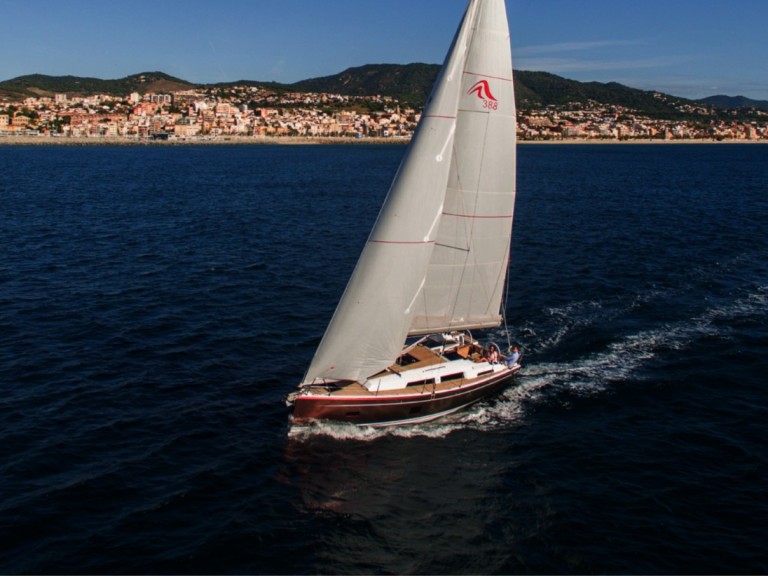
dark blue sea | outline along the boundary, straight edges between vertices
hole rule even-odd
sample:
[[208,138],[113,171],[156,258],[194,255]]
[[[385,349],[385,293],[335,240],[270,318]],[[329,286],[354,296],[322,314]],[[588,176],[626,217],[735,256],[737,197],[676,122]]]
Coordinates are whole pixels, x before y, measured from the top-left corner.
[[0,147],[0,573],[374,574],[767,573],[768,559],[768,145],[521,145],[508,315],[514,338],[525,345],[524,372],[515,387],[448,420],[406,428],[374,431],[339,424],[290,434],[283,397],[298,384],[330,318],[405,150],[402,146]]

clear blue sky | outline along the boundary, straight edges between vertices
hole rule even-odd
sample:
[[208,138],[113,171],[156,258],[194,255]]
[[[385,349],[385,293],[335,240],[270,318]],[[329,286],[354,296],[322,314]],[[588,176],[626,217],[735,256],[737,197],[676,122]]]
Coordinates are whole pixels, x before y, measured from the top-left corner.
[[[31,73],[85,76],[113,79],[144,71],[162,71],[192,82],[211,83],[244,79],[289,82],[337,73],[349,67],[372,63],[441,63],[467,0],[165,0],[158,2],[103,0],[0,0],[0,81]],[[676,95],[695,98],[718,94],[739,95],[768,100],[768,0],[507,0],[514,64],[517,69],[542,70],[581,81],[615,81],[640,89],[656,89]]]

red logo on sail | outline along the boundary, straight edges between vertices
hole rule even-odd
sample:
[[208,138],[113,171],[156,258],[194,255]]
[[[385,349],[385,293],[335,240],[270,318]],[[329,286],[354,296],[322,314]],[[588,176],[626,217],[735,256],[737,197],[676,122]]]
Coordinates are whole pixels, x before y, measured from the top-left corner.
[[475,93],[479,99],[485,100],[496,101],[496,99],[493,95],[491,91],[487,80],[480,80],[471,87],[467,93],[468,94]]
[[499,105],[498,101],[493,95],[487,80],[479,80],[467,92],[468,95],[474,94],[482,101],[482,107],[488,110],[497,110]]

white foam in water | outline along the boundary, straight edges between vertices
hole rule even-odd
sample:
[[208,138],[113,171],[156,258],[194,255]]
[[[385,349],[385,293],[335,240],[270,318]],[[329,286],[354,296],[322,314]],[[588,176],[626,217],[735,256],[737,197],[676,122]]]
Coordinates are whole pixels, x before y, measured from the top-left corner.
[[[352,424],[336,423],[317,423],[312,426],[292,429],[289,436],[300,441],[319,434],[341,440],[369,441],[387,436],[409,438],[418,437],[441,438],[457,430],[474,429],[482,430],[507,428],[524,424],[526,415],[525,403],[542,401],[561,390],[582,395],[600,394],[615,382],[629,380],[638,369],[663,351],[682,350],[699,338],[720,335],[723,329],[713,325],[715,321],[732,320],[744,317],[752,318],[768,310],[768,286],[759,286],[757,291],[737,300],[708,309],[697,317],[667,324],[626,336],[609,345],[604,351],[567,363],[536,363],[526,364],[516,383],[495,399],[483,402],[434,422],[416,425],[382,428],[360,427]],[[543,349],[553,346],[575,328],[595,321],[596,312],[609,313],[597,302],[580,302],[552,311],[552,315],[564,315],[563,326],[550,336],[541,340]]]
[[691,319],[662,325],[655,328],[628,335],[613,343],[604,351],[566,364],[553,363],[528,365],[523,378],[532,381],[529,391],[529,399],[533,397],[535,390],[554,386],[563,387],[588,393],[602,391],[613,382],[630,379],[637,369],[664,350],[681,350],[702,337],[717,336],[723,330],[714,324],[715,320],[731,320],[741,317],[752,318],[768,309],[768,289],[760,286],[757,291],[731,303],[714,307]]
[[289,438],[296,440],[306,440],[313,437],[325,436],[340,440],[370,441],[385,437],[399,437],[408,438],[419,437],[440,438],[463,426],[452,423],[446,418],[436,423],[377,428],[368,426],[359,426],[350,423],[334,422],[316,422],[309,426],[294,427],[289,430]]
[[545,310],[550,317],[558,319],[557,329],[541,341],[540,346],[543,350],[557,345],[570,333],[576,328],[584,327],[592,322],[599,311],[602,310],[602,306],[598,301],[585,301],[573,302],[561,307],[551,308]]

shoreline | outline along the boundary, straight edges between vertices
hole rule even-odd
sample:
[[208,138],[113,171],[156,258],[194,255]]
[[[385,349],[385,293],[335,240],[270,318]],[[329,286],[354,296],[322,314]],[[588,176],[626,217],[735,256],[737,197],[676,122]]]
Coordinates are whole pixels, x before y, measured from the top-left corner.
[[[195,138],[160,140],[141,139],[125,137],[62,137],[40,136],[0,136],[0,146],[210,146],[233,145],[376,145],[402,145],[410,142],[409,138],[368,137],[364,138],[342,137],[314,137],[292,136],[277,137],[263,136],[252,137],[232,136],[209,138]],[[666,144],[670,145],[689,144],[767,144],[768,140],[724,139],[676,139],[672,140],[652,139],[633,139],[629,140],[572,138],[557,140],[518,140],[517,145],[597,145]]]
[[335,137],[313,137],[291,136],[280,137],[260,136],[254,137],[232,136],[205,138],[194,138],[158,140],[108,136],[98,137],[62,137],[40,136],[0,136],[0,146],[7,145],[24,145],[28,146],[41,145],[66,146],[202,146],[237,145],[313,145],[336,144],[407,144],[411,139],[374,137],[367,138]]

